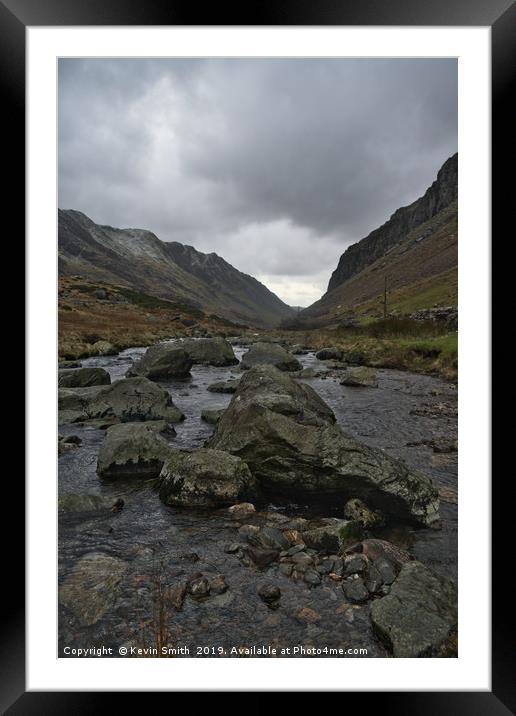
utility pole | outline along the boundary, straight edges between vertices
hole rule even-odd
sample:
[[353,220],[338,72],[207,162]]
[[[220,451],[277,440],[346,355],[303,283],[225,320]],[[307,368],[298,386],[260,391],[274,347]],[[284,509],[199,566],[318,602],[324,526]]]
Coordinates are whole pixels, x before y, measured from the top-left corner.
[[387,317],[387,275],[385,275],[384,280],[384,319],[388,318]]

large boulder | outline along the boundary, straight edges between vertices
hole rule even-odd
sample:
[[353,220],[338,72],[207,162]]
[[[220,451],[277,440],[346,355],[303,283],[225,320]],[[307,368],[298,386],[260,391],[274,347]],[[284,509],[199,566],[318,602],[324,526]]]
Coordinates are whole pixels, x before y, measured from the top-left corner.
[[117,380],[108,386],[98,386],[86,388],[60,388],[58,396],[59,423],[67,423],[97,419],[113,419],[112,422],[118,421],[123,422],[154,420],[164,420],[170,423],[178,422],[184,419],[183,413],[175,406],[169,393],[164,389],[146,378],[138,377]]
[[310,386],[298,383],[272,366],[258,366],[244,375],[236,392],[206,445],[238,455],[247,463],[267,497],[285,501],[304,500],[316,503],[333,504],[357,497],[383,513],[386,518],[396,518],[427,526],[437,523],[439,503],[437,491],[430,479],[422,473],[410,469],[402,462],[390,457],[381,450],[364,445],[335,425],[335,417],[331,410]]
[[172,450],[161,468],[159,494],[160,498],[165,504],[187,507],[208,508],[229,505],[256,497],[256,483],[247,466],[241,459],[221,451],[209,449],[202,449],[192,452]]
[[60,424],[70,423],[87,420],[89,416],[87,410],[88,406],[91,401],[98,393],[104,389],[104,386],[93,386],[85,388],[59,388],[58,393],[58,418]]
[[220,367],[235,365],[239,362],[234,353],[232,347],[228,341],[221,337],[216,337],[212,338],[190,339],[183,339],[175,345],[181,346],[191,358],[194,364],[199,364],[210,365]]
[[373,602],[371,606],[371,619],[375,630],[380,637],[391,649],[395,657],[411,658],[420,657],[445,656],[457,626],[457,594],[455,585],[449,580],[435,574],[420,562],[415,561],[404,564],[388,595]]
[[105,369],[97,367],[84,367],[82,368],[59,371],[58,382],[58,386],[63,388],[68,387],[87,387],[103,385],[109,385],[111,381],[109,373]]
[[178,422],[184,419],[184,415],[174,404],[170,395],[167,391],[150,380],[143,377],[120,379],[94,395],[86,408],[90,418],[96,418],[115,417],[123,422],[162,420],[173,423]]
[[168,344],[156,344],[148,348],[142,358],[135,362],[127,372],[128,377],[142,376],[154,381],[164,381],[177,378],[183,378],[189,375],[193,362],[192,358],[188,355],[184,349],[177,344],[166,343]]
[[272,365],[282,371],[298,371],[302,369],[300,362],[290,353],[278,344],[265,342],[256,342],[242,358],[241,368],[245,370],[260,365]]
[[149,478],[158,478],[166,458],[170,455],[172,449],[160,433],[166,429],[166,424],[163,420],[140,423],[124,423],[109,427],[99,453],[97,464],[97,474],[104,478],[124,478],[128,477]]

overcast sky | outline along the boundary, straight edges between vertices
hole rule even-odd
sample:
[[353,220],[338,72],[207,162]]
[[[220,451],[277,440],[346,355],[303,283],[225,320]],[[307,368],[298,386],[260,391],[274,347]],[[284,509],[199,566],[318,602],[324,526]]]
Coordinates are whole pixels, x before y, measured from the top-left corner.
[[59,207],[79,209],[99,224],[150,229],[163,240],[188,243],[205,252],[215,251],[236,267],[257,277],[289,304],[305,306],[318,299],[326,289],[330,275],[344,249],[387,220],[395,210],[419,197],[433,180],[440,166],[457,148],[457,65],[454,59],[286,59],[170,60],[64,59],[59,61]]

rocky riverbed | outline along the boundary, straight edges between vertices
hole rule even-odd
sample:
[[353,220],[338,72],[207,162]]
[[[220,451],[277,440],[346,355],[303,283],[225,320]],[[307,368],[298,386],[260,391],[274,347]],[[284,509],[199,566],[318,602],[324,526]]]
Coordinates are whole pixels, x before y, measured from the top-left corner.
[[[365,546],[360,557],[319,546],[302,533],[328,532],[344,518],[344,504],[338,501],[318,505],[310,501],[256,502],[256,509],[188,509],[166,505],[158,497],[156,479],[99,479],[96,461],[110,422],[108,418],[59,425],[59,581],[60,587],[59,654],[66,657],[65,648],[112,647],[117,657],[120,649],[147,649],[169,644],[182,656],[279,656],[281,648],[303,647],[320,651],[290,653],[285,656],[336,656],[324,649],[367,650],[347,656],[376,657],[423,655],[415,637],[407,644],[406,634],[382,634],[381,622],[389,619],[390,601],[409,595],[414,580],[440,599],[457,580],[457,392],[453,385],[428,376],[381,369],[367,388],[342,384],[346,369],[341,361],[318,360],[313,352],[299,350],[287,367],[301,384],[310,385],[334,413],[337,425],[365,445],[378,449],[431,477],[440,494],[440,530],[395,521],[370,525],[362,536]],[[213,432],[221,411],[229,405],[243,372],[238,365],[216,366],[193,363],[188,378],[159,380],[158,385],[170,393],[175,407],[165,409],[186,417],[162,435],[170,445],[187,450],[202,448]],[[385,573],[371,591],[361,595],[361,586],[381,563],[374,540],[384,540],[414,558],[409,569],[400,561],[391,580]],[[82,368],[103,368],[113,381],[123,378],[146,350],[138,347],[117,355],[83,359]],[[249,347],[234,343],[234,355],[240,360]],[[264,647],[264,654],[244,651],[251,646]],[[432,628],[436,635],[443,627],[438,616]],[[386,561],[396,568],[396,557]],[[133,656],[157,655],[143,652]]]

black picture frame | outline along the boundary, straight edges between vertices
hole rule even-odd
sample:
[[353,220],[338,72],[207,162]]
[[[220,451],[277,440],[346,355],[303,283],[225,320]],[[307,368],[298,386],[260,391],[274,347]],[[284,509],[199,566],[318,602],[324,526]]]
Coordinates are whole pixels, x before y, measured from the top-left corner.
[[[510,86],[516,64],[516,5],[510,0],[401,0],[320,0],[316,3],[300,0],[271,3],[250,1],[237,8],[215,4],[200,8],[195,4],[165,0],[0,0],[0,84],[5,127],[3,136],[12,151],[4,197],[12,223],[11,230],[20,236],[24,231],[25,197],[25,31],[27,26],[103,25],[315,25],[490,26],[492,31],[492,178],[492,236],[501,238],[514,202],[510,177],[514,162],[510,151],[513,123],[509,110]],[[507,616],[513,612],[506,558],[510,555],[503,529],[514,519],[512,501],[506,499],[503,470],[500,481],[493,480],[493,505],[492,692],[430,692],[346,693],[346,708],[358,697],[362,706],[378,708],[384,713],[434,715],[503,716],[511,713],[515,705],[513,647]],[[22,527],[18,523],[14,528],[16,536],[5,549],[3,574],[9,585],[3,592],[7,602],[1,613],[2,635],[0,642],[0,710],[10,714],[75,714],[90,713],[100,708],[99,699],[119,702],[122,693],[25,692],[25,643],[24,542]],[[9,504],[17,505],[20,516],[24,502],[24,486],[19,473],[9,486]],[[497,309],[505,304],[502,287],[493,297],[493,329],[502,321]],[[506,444],[502,425],[493,434],[493,455]],[[140,695],[131,693],[133,709]],[[493,360],[499,355],[494,344]],[[484,574],[476,578],[490,578]]]

